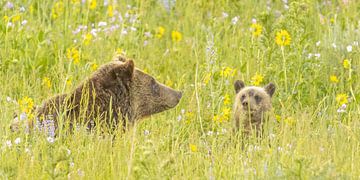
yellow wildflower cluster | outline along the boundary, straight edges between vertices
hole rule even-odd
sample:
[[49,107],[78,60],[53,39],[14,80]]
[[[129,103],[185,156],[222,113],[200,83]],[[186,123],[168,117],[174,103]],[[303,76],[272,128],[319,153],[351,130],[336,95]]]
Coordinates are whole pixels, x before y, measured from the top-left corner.
[[11,20],[14,24],[15,23],[21,19],[21,18],[20,14],[17,14],[11,18]]
[[262,28],[264,28],[259,24],[255,23],[254,22],[251,26],[252,35],[255,37],[256,37],[260,36],[262,32]]
[[263,81],[263,77],[264,78],[261,74],[256,73],[251,79],[252,80],[252,84],[256,86],[260,85]]
[[54,6],[52,8],[51,12],[51,16],[54,20],[55,19],[62,15],[64,11],[64,3],[61,1],[57,2],[56,2]]
[[203,79],[203,84],[204,82],[206,86],[207,85],[211,79],[211,75],[212,75],[210,72],[206,74],[205,75]]
[[291,41],[291,38],[289,33],[285,30],[280,30],[280,32],[277,32],[276,35],[275,40],[276,44],[278,44],[280,46],[285,46],[290,45]]
[[98,64],[97,63],[93,63],[90,68],[91,68],[92,72],[93,71],[97,70],[98,66]]
[[221,114],[219,115],[214,115],[213,120],[213,121],[218,123],[222,123],[229,120],[230,116],[231,109],[227,107],[224,107],[222,110]]
[[235,75],[236,71],[236,69],[233,69],[229,67],[225,67],[221,70],[220,75],[222,77],[226,77],[224,78],[229,77],[233,77]]
[[107,9],[107,13],[109,17],[113,17],[114,16],[113,7],[112,5],[109,5]]
[[90,0],[89,3],[89,7],[92,11],[93,10],[97,7],[97,1],[95,0]]
[[42,81],[42,83],[45,87],[49,89],[50,87],[51,89],[51,82],[49,78],[48,77],[44,77]]
[[231,102],[229,94],[225,94],[223,102],[224,105],[229,105]]
[[91,33],[87,33],[84,38],[84,43],[85,45],[89,45],[91,41],[93,38],[92,34]]
[[18,102],[21,112],[25,112],[27,114],[31,114],[32,111],[34,106],[34,103],[32,99],[26,96],[24,98],[18,101]]
[[79,52],[76,48],[72,47],[73,48],[68,48],[67,51],[66,56],[68,59],[73,61],[75,65],[79,64],[80,60],[80,57]]
[[159,26],[156,31],[155,37],[156,36],[158,38],[162,38],[164,34],[165,30],[165,28],[161,26]]

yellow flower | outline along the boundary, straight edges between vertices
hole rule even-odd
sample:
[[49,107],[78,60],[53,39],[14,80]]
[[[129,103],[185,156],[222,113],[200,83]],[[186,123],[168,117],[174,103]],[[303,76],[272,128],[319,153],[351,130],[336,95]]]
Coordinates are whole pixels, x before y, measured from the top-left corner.
[[172,31],[171,36],[173,41],[176,42],[180,42],[182,39],[182,34],[180,32],[176,31]]
[[30,5],[29,10],[30,14],[33,14],[34,10],[33,5]]
[[51,82],[49,78],[48,77],[44,77],[42,81],[42,83],[45,87],[50,88],[51,88]]
[[12,20],[13,24],[14,23],[20,20],[21,16],[18,14],[14,16],[13,16],[11,20]]
[[339,81],[336,75],[331,75],[330,77],[330,81],[334,83],[338,83]]
[[26,96],[24,98],[18,101],[18,103],[22,112],[25,112],[26,114],[30,114],[33,109],[34,105],[34,103],[32,99]]
[[174,83],[172,83],[174,82],[169,79],[167,79],[165,83],[166,86],[171,87],[172,87]]
[[348,59],[344,59],[343,62],[343,66],[345,69],[349,69],[351,64],[350,65],[350,61]]
[[96,0],[91,0],[90,3],[89,8],[92,10],[96,8],[97,4]]
[[223,120],[228,120],[230,115],[231,109],[229,108],[223,108],[222,111],[223,116]]
[[236,71],[236,70],[229,67],[224,67],[220,73],[220,76],[223,77],[233,77],[235,75]]
[[157,29],[155,36],[158,38],[162,38],[164,34],[165,30],[165,28],[161,26],[160,25]]
[[117,56],[118,55],[122,55],[124,52],[122,48],[117,48],[116,51]]
[[198,150],[196,145],[194,144],[189,144],[189,148],[191,152],[197,152]]
[[60,2],[56,2],[51,11],[51,16],[54,20],[55,19],[61,15],[62,15],[62,14],[64,11],[64,5],[62,1],[58,1]]
[[71,0],[72,5],[73,4],[80,3],[80,0]]
[[79,64],[80,60],[79,52],[76,48],[72,47],[74,48],[68,48],[67,50],[66,57],[74,62],[75,65]]
[[256,86],[260,85],[263,81],[263,77],[264,78],[261,74],[256,73],[251,79],[252,79],[252,84]]
[[230,104],[230,98],[229,94],[225,94],[223,102],[225,106],[226,105]]
[[348,103],[348,95],[344,93],[340,94],[339,93],[336,97],[336,100],[339,105],[342,105]]
[[91,70],[93,71],[97,70],[98,66],[98,64],[97,63],[93,63],[91,66]]
[[9,17],[5,15],[3,18],[4,21],[7,22],[9,21]]
[[275,115],[275,119],[279,122],[281,121],[281,116],[279,115]]
[[207,73],[203,79],[203,82],[206,84],[204,85],[208,84],[211,78],[211,73]]
[[70,78],[67,78],[66,83],[67,86],[71,86],[72,84],[72,77],[68,77]]
[[107,13],[109,17],[113,17],[114,13],[113,12],[113,6],[111,5],[109,5],[107,11]]
[[260,24],[254,23],[251,25],[252,35],[256,37],[260,36],[262,32],[262,28],[263,28]]
[[280,30],[280,32],[278,32],[277,31],[275,40],[276,44],[278,44],[280,46],[285,46],[290,45],[291,39],[290,35],[289,34],[286,30]]
[[84,38],[84,43],[85,45],[89,45],[93,37],[91,33],[87,33]]
[[284,121],[287,125],[292,126],[294,126],[296,123],[295,119],[291,117],[288,117],[284,119]]

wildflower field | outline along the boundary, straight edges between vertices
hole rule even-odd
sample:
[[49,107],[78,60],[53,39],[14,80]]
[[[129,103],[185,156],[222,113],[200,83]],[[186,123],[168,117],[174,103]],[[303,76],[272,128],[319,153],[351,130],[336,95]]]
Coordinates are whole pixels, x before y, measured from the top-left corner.
[[[359,79],[360,33],[360,2],[355,0],[243,0],[239,1],[225,0],[214,1],[198,0],[194,1],[168,0],[57,0],[51,1],[29,0],[0,0],[0,179],[360,179],[360,83]],[[105,134],[76,131],[72,134],[59,134],[54,138],[42,133],[11,132],[9,127],[16,113],[26,115],[29,119],[33,114],[32,109],[46,99],[57,94],[71,91],[100,66],[110,61],[117,54],[123,54],[134,60],[136,67],[153,76],[160,82],[183,92],[183,98],[177,107],[142,120],[126,132],[118,130],[116,137]],[[273,108],[265,125],[264,135],[260,138],[253,136],[246,139],[233,132],[233,106],[235,94],[233,83],[239,78],[249,85],[264,86],[272,81],[277,87],[272,100]]]

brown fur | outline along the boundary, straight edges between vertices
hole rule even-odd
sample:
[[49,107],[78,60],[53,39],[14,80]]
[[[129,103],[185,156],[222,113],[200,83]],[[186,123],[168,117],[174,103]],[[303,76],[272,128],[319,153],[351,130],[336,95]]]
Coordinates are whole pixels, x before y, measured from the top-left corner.
[[245,135],[248,136],[254,130],[258,135],[262,130],[262,126],[264,119],[264,113],[271,109],[271,98],[275,90],[275,84],[271,83],[264,87],[265,88],[252,86],[245,87],[244,81],[237,80],[234,85],[237,94],[235,99],[234,108],[235,129],[236,131],[242,128]]
[[[112,129],[119,124],[125,124],[124,122],[132,124],[137,120],[147,116],[167,110],[176,106],[181,99],[182,93],[174,90],[159,83],[151,76],[134,67],[134,61],[119,56],[113,61],[102,66],[88,78],[85,82],[81,84],[73,91],[67,94],[58,95],[45,101],[40,108],[36,109],[37,116],[40,117],[40,121],[51,119],[55,120],[55,126],[58,127],[58,117],[61,115],[71,127],[78,123],[85,124],[91,129],[97,122]],[[95,119],[100,120],[95,122]]]

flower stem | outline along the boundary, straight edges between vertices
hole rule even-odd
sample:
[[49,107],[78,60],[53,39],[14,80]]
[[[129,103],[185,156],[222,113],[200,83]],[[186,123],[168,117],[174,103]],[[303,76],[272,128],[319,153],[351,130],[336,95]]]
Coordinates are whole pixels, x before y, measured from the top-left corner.
[[284,46],[281,46],[281,50],[283,59],[283,68],[285,83],[285,90],[286,94],[288,90],[287,81],[287,77],[286,62],[284,50]]

